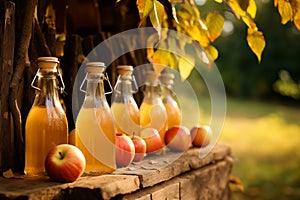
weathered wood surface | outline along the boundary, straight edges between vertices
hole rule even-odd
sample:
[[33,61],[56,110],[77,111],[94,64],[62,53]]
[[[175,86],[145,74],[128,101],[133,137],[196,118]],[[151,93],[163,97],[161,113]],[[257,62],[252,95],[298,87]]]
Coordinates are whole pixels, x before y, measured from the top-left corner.
[[65,199],[69,198],[76,199],[98,199],[100,197],[104,199],[108,199],[119,194],[124,194],[129,193],[135,191],[139,189],[139,180],[137,176],[115,175],[105,175],[97,177],[86,176],[75,182],[66,184],[62,184],[53,182],[47,177],[40,178],[10,179],[5,179],[1,178],[0,181],[1,188],[0,189],[0,199],[15,199],[19,198],[32,199]]
[[[95,176],[83,176],[78,181],[67,184],[57,183],[52,181],[47,177],[40,178],[8,179],[0,178],[0,199],[16,199],[20,198],[29,199],[109,199],[203,199],[217,199],[228,195],[228,191],[227,184],[232,164],[230,148],[224,145],[216,145],[214,149],[205,157],[201,159],[199,156],[201,149],[197,148],[191,148],[182,155],[178,153],[167,153],[164,155],[153,157],[149,157],[138,163],[134,163],[126,168],[121,168],[111,175]],[[212,198],[197,198],[201,190],[206,196]]]
[[129,174],[139,175],[141,182],[141,187],[145,187],[152,186],[161,182],[168,180],[181,174],[191,170],[200,168],[207,165],[224,159],[231,154],[231,150],[228,146],[222,145],[216,145],[212,151],[208,155],[201,159],[199,158],[200,152],[206,149],[192,148],[187,151],[182,155],[182,153],[168,153],[163,156],[150,157],[142,161],[135,165],[133,162],[129,167],[120,169],[114,173],[119,174]]
[[12,167],[13,161],[13,153],[12,155],[13,146],[11,138],[12,138],[13,132],[12,127],[11,112],[9,108],[9,96],[10,84],[13,73],[14,48],[15,40],[14,29],[15,31],[15,6],[13,2],[7,1],[0,1],[0,80],[1,78],[0,85],[0,134],[0,173],[7,170]]
[[211,200],[228,200],[230,197],[230,191],[228,185],[228,179],[230,174],[231,166],[231,160],[225,159],[198,169],[190,171],[174,178],[168,181],[163,182],[156,185],[152,187],[148,187],[130,194],[120,195],[118,199],[127,200],[152,200],[169,199],[192,200],[196,199]]

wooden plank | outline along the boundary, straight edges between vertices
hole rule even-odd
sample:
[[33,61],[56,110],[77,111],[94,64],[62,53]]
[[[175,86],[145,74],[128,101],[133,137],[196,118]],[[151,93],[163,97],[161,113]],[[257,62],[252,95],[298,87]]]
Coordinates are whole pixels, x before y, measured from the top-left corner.
[[149,157],[145,159],[139,163],[133,164],[126,168],[122,168],[115,172],[115,174],[131,174],[139,176],[141,184],[141,187],[148,187],[170,179],[190,170],[200,168],[205,166],[216,161],[224,159],[231,154],[230,148],[225,145],[217,145],[203,158],[199,158],[200,152],[204,150],[200,148],[192,148],[187,151],[183,153],[175,153],[169,152],[162,156]]
[[228,198],[228,180],[232,164],[224,159],[223,161],[218,161],[217,163],[206,166],[206,167],[191,171],[192,172],[177,177],[172,181],[176,182],[180,182],[180,198],[183,199],[224,199]]
[[[183,198],[181,199],[188,199],[203,189],[203,193],[220,189],[220,193],[216,193],[217,197],[221,196],[227,186],[228,177],[231,169],[232,163],[228,155],[227,146],[217,145],[207,157],[200,159],[198,153],[202,150],[198,148],[192,148],[183,153],[184,154],[168,152],[164,155],[147,158],[140,162],[131,164],[129,167],[116,170],[113,174],[100,176],[84,176],[72,183],[67,184],[57,183],[52,181],[47,177],[33,178],[35,177],[27,177],[23,179],[8,179],[0,178],[0,199],[8,198],[13,199],[24,197],[31,199],[38,199],[42,198],[53,199],[83,199],[87,198],[92,199],[108,199],[112,198],[119,199],[177,199],[179,193]],[[223,159],[215,161],[215,154],[224,155]],[[223,154],[219,153],[222,149],[227,153]],[[181,190],[182,187],[187,189]],[[220,159],[220,155],[216,157]],[[177,188],[179,192],[177,196]]]
[[134,193],[125,195],[121,198],[119,199],[126,200],[134,200],[138,199],[145,200],[155,200],[168,199],[172,200],[179,199],[180,195],[180,190],[179,182],[174,182],[170,181],[168,182],[164,182],[159,184],[152,187],[148,187],[138,191]]
[[45,198],[50,199],[54,198],[57,199],[74,198],[78,198],[78,193],[86,197],[91,196],[101,196],[102,199],[109,199],[119,194],[124,194],[133,192],[139,189],[139,180],[137,176],[119,175],[104,175],[100,176],[85,176],[81,178],[75,182],[71,183],[57,183],[52,181],[47,177],[42,177],[38,178],[30,177],[22,179],[8,179],[0,178],[0,194],[5,196],[6,198],[15,199],[26,195],[30,199],[43,199]]
[[79,69],[81,64],[85,58],[82,52],[82,44],[81,46],[82,38],[78,35],[67,35],[66,42],[64,46],[64,55],[61,61],[60,66],[63,72],[63,78],[65,86],[66,86],[65,90],[65,94],[63,97],[64,103],[66,107],[66,114],[68,121],[69,132],[75,128],[75,120],[73,116],[73,112],[77,114],[78,113],[82,103],[84,95],[78,95],[82,98],[80,100],[78,96],[73,95],[73,88],[77,88],[79,92],[80,84],[76,79],[77,73]]
[[173,183],[175,184],[163,185],[159,187],[160,189],[153,192],[151,196],[152,200],[157,200],[168,199],[173,200],[180,199],[179,192],[179,183]]

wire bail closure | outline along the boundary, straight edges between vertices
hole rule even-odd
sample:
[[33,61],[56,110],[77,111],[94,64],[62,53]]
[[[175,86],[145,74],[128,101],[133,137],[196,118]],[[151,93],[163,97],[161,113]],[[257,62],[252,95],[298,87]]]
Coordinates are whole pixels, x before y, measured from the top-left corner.
[[[110,89],[110,91],[108,92],[103,93],[105,94],[105,95],[113,93],[113,88],[109,80],[108,75],[106,72],[105,75],[103,75],[104,78],[102,79],[108,82]],[[84,93],[87,93],[86,90],[83,89],[83,86],[86,81],[87,75],[88,77],[88,73],[87,72],[83,81],[80,86],[80,91]]]
[[[61,74],[58,68],[56,68],[57,76],[59,77],[58,81],[59,80],[62,87],[58,87],[58,91],[59,90],[61,94],[63,93],[65,89],[65,85]],[[35,82],[39,73],[41,68],[39,68],[34,77],[31,83],[31,87],[37,90],[41,91],[41,88],[38,87],[34,85]],[[42,61],[49,62],[54,62],[58,64],[59,64],[59,61],[48,60],[44,60]]]
[[[132,80],[130,81],[134,84],[132,84],[133,86],[133,90],[131,90],[131,94],[132,93],[134,94],[138,92],[138,88],[136,80],[134,76],[132,74],[131,76]],[[117,87],[119,80],[122,76],[123,75],[118,75],[118,77],[115,85],[113,89],[115,91],[118,93],[121,93],[121,91],[117,90]]]

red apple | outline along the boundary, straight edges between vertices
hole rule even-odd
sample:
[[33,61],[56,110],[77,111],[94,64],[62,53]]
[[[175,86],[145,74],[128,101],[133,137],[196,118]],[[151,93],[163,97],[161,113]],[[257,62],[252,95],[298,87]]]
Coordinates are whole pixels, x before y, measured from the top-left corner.
[[134,144],[135,148],[135,155],[133,161],[136,162],[140,161],[146,156],[146,152],[147,148],[145,140],[138,136],[134,135],[133,134],[132,138],[131,138]]
[[165,132],[165,138],[164,136],[165,143],[169,149],[175,151],[182,152],[189,148],[191,145],[191,138],[189,129],[183,126],[175,126],[167,130],[166,134]]
[[85,157],[84,156],[80,149],[79,149],[75,146],[68,144],[60,144],[51,149],[47,155],[45,159],[45,170],[49,177],[55,181],[62,182],[72,182],[78,179],[83,173],[85,169],[86,163]]
[[133,161],[135,153],[135,147],[133,142],[130,137],[126,135],[121,133],[117,133],[116,136],[116,163],[118,167],[126,167]]
[[193,146],[198,147],[204,147],[210,144],[210,143],[212,139],[212,130],[210,126],[205,125],[201,125],[199,126],[195,126],[191,129],[190,133],[191,133],[192,142]]
[[146,143],[146,150],[147,154],[160,154],[162,149],[162,145],[163,145],[161,138],[158,131],[156,129],[149,127],[148,127],[140,130],[139,135],[142,139],[143,138]]

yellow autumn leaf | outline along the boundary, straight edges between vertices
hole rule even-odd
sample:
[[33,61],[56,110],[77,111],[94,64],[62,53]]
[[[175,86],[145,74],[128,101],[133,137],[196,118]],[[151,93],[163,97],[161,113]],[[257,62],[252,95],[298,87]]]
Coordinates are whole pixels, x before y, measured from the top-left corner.
[[147,52],[146,50],[147,54],[147,59],[150,61],[154,60],[152,59],[155,51],[154,50],[153,48],[147,48]]
[[236,0],[228,0],[228,4],[234,13],[237,17],[238,18],[240,18],[240,16],[245,16],[246,14],[246,13],[240,6],[238,1]]
[[224,24],[224,18],[220,14],[213,12],[211,12],[207,15],[206,20],[206,25],[208,29],[210,41],[212,41],[212,42],[219,37],[222,32]]
[[259,63],[261,60],[261,56],[266,44],[265,41],[263,34],[263,33],[257,30],[254,30],[250,28],[248,28],[247,39],[248,44],[250,48],[255,54],[257,56]]
[[224,1],[222,0],[214,0],[218,3],[222,3]]
[[195,59],[192,57],[180,57],[178,62],[178,66],[181,77],[182,80],[186,80],[189,76],[195,65]]
[[254,0],[249,0],[249,4],[247,9],[247,13],[249,13],[249,15],[253,18],[255,18],[256,14],[257,8],[256,4]]
[[168,66],[172,68],[175,68],[177,64],[177,59],[175,55],[172,52],[161,49],[159,49],[155,51],[152,57],[152,62],[155,63],[164,64],[162,65]]
[[141,21],[142,20],[143,20],[147,17],[148,17],[151,12],[152,12],[154,5],[154,0],[137,0],[136,3],[139,13]]
[[285,0],[278,0],[278,10],[281,17],[281,23],[284,24],[285,24],[293,18],[293,13],[290,2]]
[[158,62],[154,62],[153,64],[153,68],[156,75],[156,78],[158,78],[161,73],[167,66],[159,63]]
[[161,28],[162,21],[164,20],[165,10],[164,12],[164,7],[159,1],[155,0],[154,1],[153,8],[149,15],[150,19],[151,22],[154,28],[159,29]]
[[201,44],[201,46],[205,47],[209,45],[210,43],[208,35],[208,31],[202,30],[204,29],[199,28],[199,26],[188,26],[190,27],[185,27],[185,31],[186,30],[188,35],[193,39],[197,41]]
[[247,11],[247,9],[249,5],[249,0],[237,0],[239,4],[241,9],[245,11]]
[[274,7],[277,7],[278,3],[278,0],[274,0]]
[[206,47],[205,48],[206,53],[207,52],[210,57],[211,60],[216,60],[218,57],[218,51],[214,46],[210,45]]
[[249,27],[247,28],[256,29],[257,31],[257,27],[254,21],[247,15],[245,16],[243,16],[242,19],[244,23]]
[[299,9],[295,15],[293,20],[295,25],[300,32],[300,11]]
[[291,7],[293,11],[294,16],[293,17],[293,21],[297,29],[300,30],[300,0],[292,0],[291,3]]
[[236,187],[239,191],[244,192],[244,185],[240,179],[238,177],[234,176],[230,176],[229,179],[229,184],[230,188],[234,191]]

